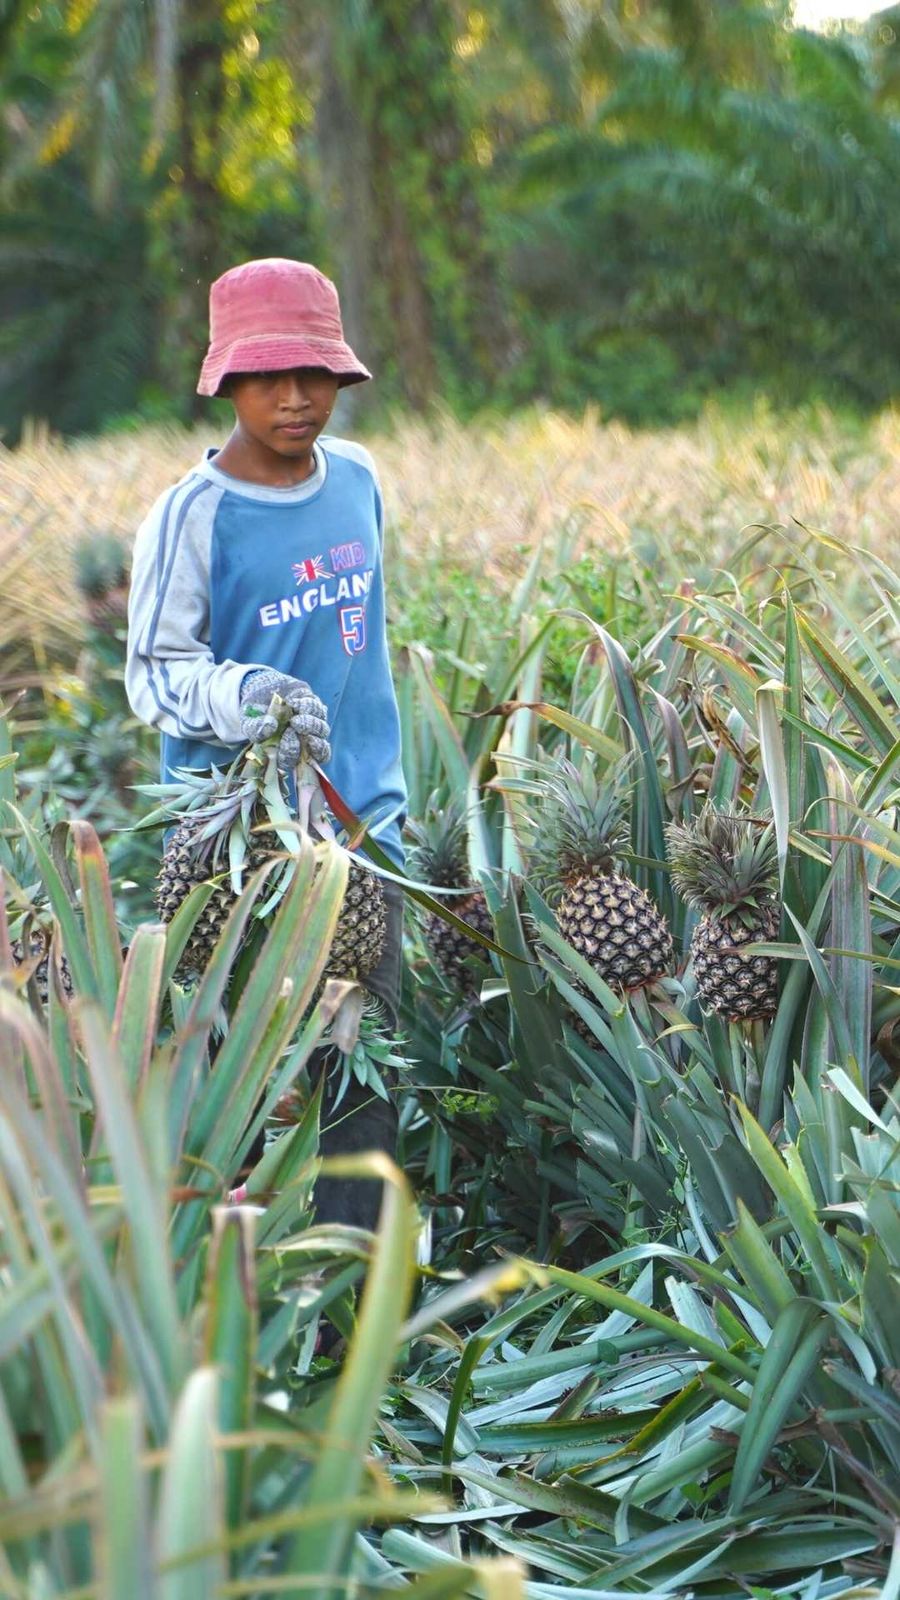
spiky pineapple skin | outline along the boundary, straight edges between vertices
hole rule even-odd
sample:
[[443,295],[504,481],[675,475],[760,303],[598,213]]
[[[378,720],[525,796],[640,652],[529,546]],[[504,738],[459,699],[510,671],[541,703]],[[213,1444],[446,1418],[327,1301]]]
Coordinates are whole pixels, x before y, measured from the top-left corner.
[[[156,909],[161,921],[169,923],[193,888],[210,880],[207,865],[196,857],[197,822],[189,817],[180,823],[167,843],[157,878]],[[218,882],[192,930],[179,962],[179,976],[201,973],[206,967],[235,902],[235,896],[227,876]],[[254,837],[248,854],[247,867],[251,872],[260,866],[270,852],[260,848]]]
[[780,918],[778,906],[774,904],[762,905],[750,925],[736,915],[705,916],[695,928],[691,942],[691,954],[699,998],[704,1009],[731,1021],[765,1020],[776,1011],[778,1000],[778,963],[775,957],[761,954],[745,955],[740,947],[757,942],[770,942],[778,938]]
[[[50,940],[46,932],[40,929],[32,929],[29,937],[27,953],[23,940],[17,939],[12,943],[11,950],[13,960],[16,966],[22,966],[26,960],[38,958],[38,963],[32,974],[42,1005],[47,1005],[49,998],[49,982]],[[67,959],[63,953],[60,963],[60,976],[63,993],[67,999],[71,998],[73,991],[72,977]]]
[[346,889],[326,968],[326,976],[363,979],[377,964],[383,950],[386,931],[386,906],[382,884],[376,876],[351,860]]
[[[347,885],[326,968],[326,975],[361,979],[376,966],[383,949],[386,927],[385,900],[380,880],[351,861]],[[209,881],[209,867],[196,857],[195,838],[199,824],[188,816],[178,825],[166,848],[157,881],[156,907],[161,920],[169,922],[192,889],[198,884]],[[189,938],[179,964],[179,973],[188,976],[201,973],[206,967],[236,900],[227,870],[217,883]],[[245,867],[245,879],[281,848],[276,833],[267,831],[251,835]]]
[[[471,958],[482,954],[481,947],[472,939],[444,921],[436,913],[430,913],[425,917],[424,932],[436,966],[450,984],[465,994],[474,994],[478,987],[477,977],[468,964]],[[493,937],[493,925],[484,895],[479,891],[474,891],[471,895],[454,901],[451,908],[459,918],[487,937]]]
[[566,888],[556,908],[557,925],[565,938],[611,987],[622,990],[634,989],[651,983],[670,970],[673,948],[671,935],[664,918],[645,891],[624,875],[596,870],[581,876]]

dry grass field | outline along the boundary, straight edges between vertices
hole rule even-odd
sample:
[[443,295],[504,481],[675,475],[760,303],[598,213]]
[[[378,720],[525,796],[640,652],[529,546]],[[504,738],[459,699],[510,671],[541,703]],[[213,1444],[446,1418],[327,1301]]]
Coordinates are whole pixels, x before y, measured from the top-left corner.
[[[712,412],[694,426],[663,432],[634,432],[588,413],[580,420],[533,411],[514,418],[463,425],[446,417],[369,438],[385,485],[395,581],[401,585],[441,569],[474,570],[500,585],[521,566],[523,552],[567,526],[582,548],[633,552],[674,580],[728,562],[744,530],[757,523],[790,526],[793,519],[896,558],[900,544],[900,416],[893,412],[852,428],[823,410],[789,423],[760,408],[741,423]],[[0,453],[0,680],[5,686],[72,658],[83,634],[82,604],[74,581],[73,552],[85,538],[113,533],[129,543],[146,507],[218,437],[213,424],[191,431],[160,427],[67,443],[34,429],[17,451]]]

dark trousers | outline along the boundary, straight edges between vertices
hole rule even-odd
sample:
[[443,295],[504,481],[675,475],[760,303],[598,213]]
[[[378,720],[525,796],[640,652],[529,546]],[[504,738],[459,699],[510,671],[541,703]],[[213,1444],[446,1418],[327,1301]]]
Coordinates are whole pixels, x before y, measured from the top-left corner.
[[[397,1140],[397,1112],[393,1097],[386,1101],[353,1079],[336,1107],[334,1101],[340,1080],[340,1071],[334,1047],[325,1046],[314,1051],[307,1066],[313,1086],[325,1075],[321,1117],[320,1156],[349,1156],[377,1149],[395,1158]],[[338,1223],[374,1230],[378,1222],[382,1184],[377,1180],[327,1176],[318,1179],[313,1195],[316,1223]],[[365,979],[364,988],[382,1004],[390,1030],[396,1027],[399,1005],[402,950],[403,892],[397,885],[383,880],[386,908],[386,937],[380,961]],[[262,1155],[264,1137],[261,1133],[247,1155],[246,1166],[253,1167]]]

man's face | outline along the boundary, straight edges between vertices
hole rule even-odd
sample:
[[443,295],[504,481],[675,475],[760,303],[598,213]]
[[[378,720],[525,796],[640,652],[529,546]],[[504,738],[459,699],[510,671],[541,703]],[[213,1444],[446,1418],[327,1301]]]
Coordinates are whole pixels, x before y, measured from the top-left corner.
[[227,381],[229,397],[234,405],[238,424],[246,439],[289,459],[302,459],[310,455],[315,441],[327,422],[334,404],[338,388],[338,378],[323,368],[304,367],[281,371],[231,375]]

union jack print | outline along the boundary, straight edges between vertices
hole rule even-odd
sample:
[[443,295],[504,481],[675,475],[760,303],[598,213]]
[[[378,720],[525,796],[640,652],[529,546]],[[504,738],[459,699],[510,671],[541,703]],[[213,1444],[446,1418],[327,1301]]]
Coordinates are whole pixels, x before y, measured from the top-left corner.
[[333,575],[330,570],[326,568],[323,556],[317,555],[311,558],[307,558],[300,562],[291,564],[297,586]]

